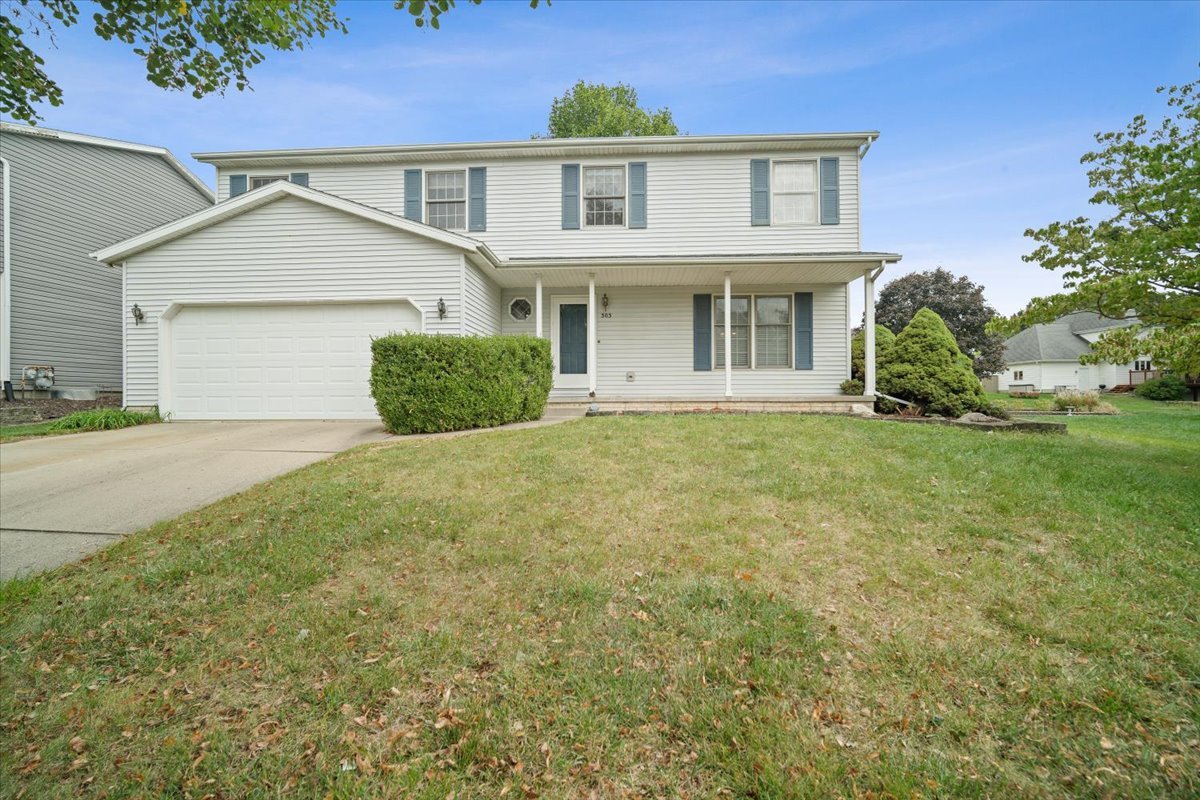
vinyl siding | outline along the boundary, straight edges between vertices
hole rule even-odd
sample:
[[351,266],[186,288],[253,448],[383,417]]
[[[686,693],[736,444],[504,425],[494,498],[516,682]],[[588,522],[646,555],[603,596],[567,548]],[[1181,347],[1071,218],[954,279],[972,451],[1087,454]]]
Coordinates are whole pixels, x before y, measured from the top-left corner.
[[[722,397],[726,388],[723,368],[706,372],[693,370],[692,296],[697,293],[722,294],[723,286],[669,287],[598,287],[596,295],[609,294],[611,319],[597,319],[597,392],[598,396],[661,397]],[[846,285],[734,286],[734,294],[791,294],[797,291],[814,292],[814,370],[778,369],[733,370],[733,393],[739,397],[775,397],[840,394],[839,386],[847,374]],[[535,294],[532,288],[505,290],[502,294],[502,332],[508,334],[534,334],[534,313],[525,321],[514,321],[506,309],[514,298],[524,297],[534,302]],[[550,336],[550,303],[554,295],[587,295],[587,287],[568,289],[544,289],[543,335]],[[634,382],[625,379],[628,371],[635,372]]]
[[500,313],[501,295],[500,288],[480,271],[477,267],[463,259],[465,265],[463,302],[464,324],[464,333],[468,335],[492,335],[500,332]]
[[647,162],[647,225],[646,229],[604,228],[561,229],[561,159],[519,159],[498,161],[425,164],[408,163],[340,166],[295,164],[266,170],[224,169],[218,171],[219,199],[228,198],[230,174],[282,174],[292,171],[308,171],[310,187],[401,215],[404,211],[404,170],[420,167],[442,171],[485,165],[488,170],[488,230],[469,234],[489,244],[501,258],[619,255],[674,255],[854,251],[859,249],[859,164],[856,152],[788,151],[773,155],[775,159],[839,157],[839,225],[771,226],[752,227],[750,223],[750,154],[688,154],[626,159],[570,159],[583,166],[626,165],[631,160]]
[[24,364],[49,364],[56,368],[56,386],[120,389],[122,380],[121,336],[123,315],[120,270],[95,262],[88,253],[209,206],[211,201],[159,156],[8,132],[1,135],[0,150],[11,166],[11,213],[12,304],[11,379],[17,384]]
[[[158,318],[170,303],[203,300],[313,300],[322,299],[408,297],[423,310],[426,332],[460,333],[462,306],[460,295],[463,278],[461,253],[452,248],[297,198],[285,198],[130,258],[126,263],[127,303],[139,303],[147,315],[145,324],[127,327],[127,404],[152,405],[158,402]],[[447,301],[447,318],[438,320],[436,306],[439,296]]]

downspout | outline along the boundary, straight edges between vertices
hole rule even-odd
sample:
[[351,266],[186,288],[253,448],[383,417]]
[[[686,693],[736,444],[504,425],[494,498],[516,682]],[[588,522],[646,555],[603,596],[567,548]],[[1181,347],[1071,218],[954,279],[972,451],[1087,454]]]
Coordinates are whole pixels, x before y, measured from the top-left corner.
[[10,210],[11,202],[10,186],[11,168],[7,159],[0,157],[0,168],[3,178],[2,200],[3,204],[3,215],[2,272],[0,272],[0,378],[3,382],[5,400],[12,400],[11,373],[11,216]]

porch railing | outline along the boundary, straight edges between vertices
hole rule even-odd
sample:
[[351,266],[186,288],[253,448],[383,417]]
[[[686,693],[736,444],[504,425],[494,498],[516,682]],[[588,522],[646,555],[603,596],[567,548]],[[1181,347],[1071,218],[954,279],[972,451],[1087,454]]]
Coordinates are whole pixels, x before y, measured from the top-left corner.
[[1139,385],[1147,381],[1160,378],[1164,373],[1160,370],[1129,370],[1129,384],[1134,386]]

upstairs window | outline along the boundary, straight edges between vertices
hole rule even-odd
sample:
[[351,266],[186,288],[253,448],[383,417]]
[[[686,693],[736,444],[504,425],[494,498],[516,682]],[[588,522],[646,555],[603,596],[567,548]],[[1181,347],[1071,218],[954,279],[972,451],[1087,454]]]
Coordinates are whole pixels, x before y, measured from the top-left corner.
[[773,163],[771,210],[772,224],[795,225],[818,224],[817,161],[778,161]]
[[250,176],[250,189],[254,190],[275,182],[288,181],[288,175],[265,175],[263,176]]
[[624,167],[616,167],[585,167],[583,186],[585,225],[589,227],[612,226],[625,226],[625,200],[626,184]]
[[426,172],[426,220],[428,224],[439,228],[455,230],[466,230],[466,171]]

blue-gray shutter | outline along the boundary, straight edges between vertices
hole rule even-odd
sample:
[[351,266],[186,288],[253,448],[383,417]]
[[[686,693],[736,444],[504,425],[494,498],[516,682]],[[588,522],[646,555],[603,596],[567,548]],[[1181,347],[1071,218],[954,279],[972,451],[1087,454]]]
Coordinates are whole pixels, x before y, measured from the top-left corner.
[[834,225],[840,223],[839,190],[839,159],[835,157],[820,158],[820,220],[822,225]]
[[289,179],[291,183],[308,188],[309,182],[309,177],[308,173],[291,173]]
[[712,354],[713,326],[712,317],[712,294],[694,294],[693,299],[693,333],[694,371],[712,371]]
[[563,164],[562,169],[562,229],[580,229],[580,205],[579,201],[580,189],[580,166],[576,164]]
[[229,176],[229,195],[231,198],[247,192],[247,175],[243,174],[234,174]]
[[813,370],[813,292],[798,292],[794,294],[795,314],[794,326],[795,344],[795,370]]
[[486,167],[473,167],[468,170],[468,231],[486,231]]
[[750,163],[751,167],[751,224],[755,226],[765,226],[770,225],[770,159],[752,159]]
[[418,169],[406,169],[404,173],[404,217],[414,221],[421,222],[423,217],[422,212],[423,203],[422,192],[422,171]]
[[632,229],[643,229],[647,227],[646,197],[647,177],[647,162],[632,162],[628,164],[629,174],[629,192],[628,227]]

